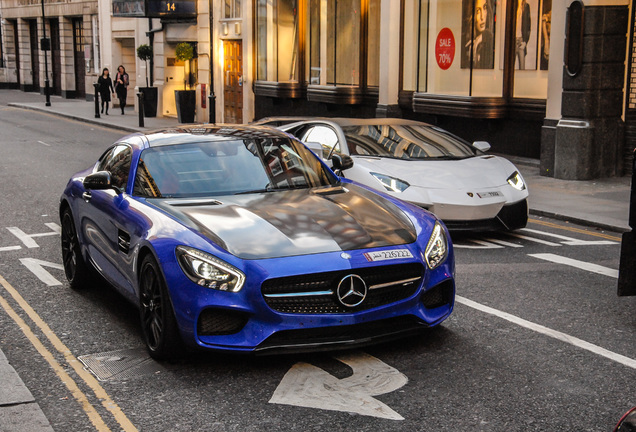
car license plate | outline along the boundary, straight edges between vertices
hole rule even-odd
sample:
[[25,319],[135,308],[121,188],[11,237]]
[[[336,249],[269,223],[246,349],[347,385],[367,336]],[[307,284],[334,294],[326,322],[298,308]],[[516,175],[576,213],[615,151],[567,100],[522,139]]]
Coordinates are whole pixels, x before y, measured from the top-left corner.
[[389,250],[372,252],[364,253],[366,259],[371,262],[388,260],[408,258],[413,258],[413,256],[408,249],[395,249],[393,250]]
[[481,198],[486,198],[497,197],[502,196],[502,193],[498,191],[492,191],[488,192],[484,192],[478,193],[476,194]]

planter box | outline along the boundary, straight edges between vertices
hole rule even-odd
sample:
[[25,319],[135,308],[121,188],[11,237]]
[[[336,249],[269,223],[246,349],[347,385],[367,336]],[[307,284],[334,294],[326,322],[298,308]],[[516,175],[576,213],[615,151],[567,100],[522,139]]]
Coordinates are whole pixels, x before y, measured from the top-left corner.
[[175,90],[175,97],[178,119],[178,123],[194,123],[194,120],[196,108],[196,90]]
[[156,117],[158,97],[158,89],[155,87],[142,87],[138,89],[143,95],[143,109],[145,117]]

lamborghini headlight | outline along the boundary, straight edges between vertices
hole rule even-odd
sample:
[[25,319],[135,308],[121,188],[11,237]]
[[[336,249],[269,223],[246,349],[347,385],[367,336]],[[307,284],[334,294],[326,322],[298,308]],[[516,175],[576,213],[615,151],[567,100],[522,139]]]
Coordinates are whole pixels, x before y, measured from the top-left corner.
[[384,187],[387,191],[394,192],[402,192],[408,188],[410,184],[400,179],[390,176],[378,173],[370,172],[370,174],[380,182]]
[[431,236],[428,242],[425,252],[425,258],[428,266],[431,270],[434,269],[444,262],[448,254],[448,242],[446,236],[445,231],[440,224],[436,222]]
[[241,290],[245,281],[245,275],[239,270],[233,266],[209,254],[199,250],[183,246],[177,246],[177,254],[179,263],[184,272],[192,281],[201,286],[213,289],[224,291],[237,292]]
[[526,186],[524,181],[522,177],[518,171],[515,171],[509,178],[508,176],[507,182],[514,188],[520,191],[525,190]]

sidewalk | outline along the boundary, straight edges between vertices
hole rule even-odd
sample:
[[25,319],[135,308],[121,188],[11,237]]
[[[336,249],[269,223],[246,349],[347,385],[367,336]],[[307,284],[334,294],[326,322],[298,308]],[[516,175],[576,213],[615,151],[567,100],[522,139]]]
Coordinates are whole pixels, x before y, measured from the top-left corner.
[[[606,230],[618,232],[629,231],[628,221],[631,177],[626,177],[587,181],[572,181],[560,180],[539,176],[539,164],[537,160],[508,157],[519,168],[529,187],[529,205],[531,215],[545,216]],[[164,117],[144,118],[144,128],[139,127],[139,117],[132,107],[126,107],[126,114],[122,116],[118,107],[111,107],[109,116],[99,114],[100,118],[95,117],[94,103],[80,100],[69,100],[51,95],[51,106],[45,106],[45,97],[35,93],[26,93],[16,90],[0,90],[0,106],[7,100],[10,107],[35,110],[84,122],[120,130],[128,133],[175,127],[179,125],[177,119]],[[0,430],[9,432],[26,430],[33,431],[53,431],[28,390],[0,350]]]

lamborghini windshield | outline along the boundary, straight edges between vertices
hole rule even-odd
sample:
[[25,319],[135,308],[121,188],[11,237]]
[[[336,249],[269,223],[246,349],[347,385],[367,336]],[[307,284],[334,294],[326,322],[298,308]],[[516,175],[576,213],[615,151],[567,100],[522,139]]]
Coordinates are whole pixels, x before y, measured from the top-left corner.
[[462,140],[440,129],[431,126],[409,125],[357,125],[341,127],[346,137],[349,150],[351,155],[365,155],[396,158],[410,160],[433,159],[462,159],[475,156],[478,151]]
[[286,138],[264,138],[262,139],[239,139],[196,142],[174,145],[164,145],[147,149],[142,152],[138,165],[133,195],[157,198],[162,197],[196,197],[265,192],[334,185],[338,179],[319,162],[313,153],[297,142]]

